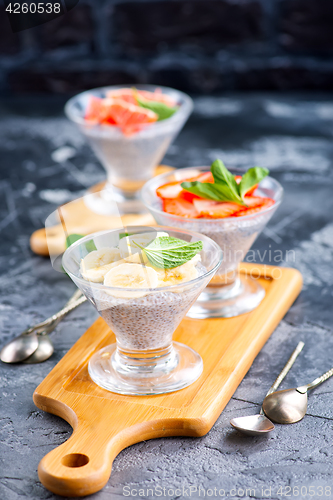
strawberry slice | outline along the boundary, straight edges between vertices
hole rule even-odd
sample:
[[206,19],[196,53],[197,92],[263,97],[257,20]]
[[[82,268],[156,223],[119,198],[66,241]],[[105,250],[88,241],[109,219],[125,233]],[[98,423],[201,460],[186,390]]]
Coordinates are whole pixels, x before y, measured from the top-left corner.
[[156,192],[159,197],[163,199],[174,199],[180,197],[187,201],[191,202],[195,199],[200,199],[200,197],[187,191],[182,189],[181,183],[185,181],[192,182],[190,181],[210,182],[214,182],[213,175],[209,172],[205,172],[194,177],[188,178],[182,178],[178,181],[171,182],[158,187]]
[[163,199],[163,210],[170,214],[181,216],[185,218],[198,218],[199,214],[192,203],[180,198],[174,199]]
[[[197,175],[197,176],[185,179],[185,178],[181,181],[184,182],[184,181],[191,182],[198,181],[204,183],[214,183],[214,179],[211,173],[212,172],[207,172]],[[186,200],[192,203],[194,199],[203,199],[198,196],[188,191],[184,190],[180,193],[181,197]]]
[[194,167],[193,170],[187,171],[186,171],[182,169],[178,169],[174,174],[175,179],[179,181],[179,182],[188,181],[195,179],[196,179],[196,181],[200,174],[200,171]]
[[196,180],[203,183],[214,183],[214,178],[211,172],[204,172],[199,175],[198,178],[192,180]]
[[235,203],[229,202],[215,202],[215,201],[199,199],[199,200],[195,199],[193,202],[195,209],[200,213],[200,217],[207,218],[223,218],[233,216],[242,210],[242,206]]
[[[252,195],[257,188],[258,186],[258,184],[255,184],[245,195],[245,197],[252,196]],[[243,176],[237,175],[236,174],[235,179],[238,185],[239,184],[240,184],[242,177]]]
[[246,200],[247,207],[241,207],[241,210],[236,214],[234,215],[239,216],[245,216],[253,214],[261,211],[273,205],[274,205],[275,201],[272,199],[268,197],[264,197],[246,196]]
[[188,191],[184,190],[182,190],[179,196],[181,198],[189,202],[193,203],[193,200],[196,199],[203,199],[199,197],[199,196],[192,193]]
[[174,199],[179,197],[183,190],[180,184],[180,182],[172,182],[163,185],[157,188],[156,193],[160,198],[165,199]]

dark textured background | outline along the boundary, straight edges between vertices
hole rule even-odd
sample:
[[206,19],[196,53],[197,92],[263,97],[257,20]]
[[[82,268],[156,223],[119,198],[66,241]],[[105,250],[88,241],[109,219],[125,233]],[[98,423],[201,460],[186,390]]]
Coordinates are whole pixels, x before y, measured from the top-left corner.
[[167,85],[191,92],[202,93],[225,90],[331,90],[333,86],[333,0],[80,0],[79,4],[64,16],[43,25],[13,35],[2,4],[0,8],[0,93],[33,93],[40,92],[67,94],[94,87],[128,82]]

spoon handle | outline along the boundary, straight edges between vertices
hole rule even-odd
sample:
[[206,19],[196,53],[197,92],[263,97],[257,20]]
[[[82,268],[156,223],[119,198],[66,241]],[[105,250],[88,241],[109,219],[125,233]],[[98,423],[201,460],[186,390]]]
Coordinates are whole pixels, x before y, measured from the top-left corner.
[[36,331],[37,335],[44,335],[49,333],[54,330],[54,329],[63,317],[87,300],[87,299],[84,295],[75,301],[70,301],[58,312],[43,322],[38,325],[39,327],[43,327],[41,331]]
[[303,393],[304,393],[308,390],[314,389],[316,387],[325,381],[333,375],[333,368],[331,368],[331,369],[310,383],[304,386],[297,388],[297,391]]
[[73,302],[74,302],[80,298],[83,294],[81,290],[79,289],[77,289],[67,302],[64,307],[65,307]]
[[[296,359],[302,350],[304,346],[304,342],[300,341],[290,357],[288,361],[280,373],[271,387],[268,391],[266,395],[266,397],[270,394],[276,391],[276,390],[279,386],[293,365]],[[260,414],[264,414],[263,408],[261,408],[260,413]]]
[[70,298],[63,308],[57,313],[53,315],[45,320],[31,327],[21,334],[30,334],[33,332],[37,334],[44,334],[48,333],[54,329],[56,325],[55,322],[59,320],[66,314],[79,305],[84,302],[86,298],[80,290],[76,290],[74,294]]

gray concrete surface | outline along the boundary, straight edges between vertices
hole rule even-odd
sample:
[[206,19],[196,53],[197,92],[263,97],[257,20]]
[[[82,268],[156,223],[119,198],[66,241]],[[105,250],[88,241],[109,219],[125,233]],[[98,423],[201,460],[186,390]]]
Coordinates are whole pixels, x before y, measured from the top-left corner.
[[[206,497],[249,498],[330,498],[333,488],[333,407],[332,402],[333,378],[311,393],[307,414],[302,422],[289,426],[279,426],[266,438],[253,438],[240,435],[229,426],[229,418],[256,412],[266,392],[299,340],[305,340],[305,349],[281,387],[286,388],[307,382],[332,366],[333,272],[333,141],[333,105],[330,96],[235,95],[212,98],[203,96],[195,100],[195,112],[165,158],[165,162],[178,167],[207,164],[219,156],[230,166],[266,166],[285,188],[285,199],[267,228],[254,245],[256,260],[270,263],[268,248],[273,256],[295,250],[295,259],[277,264],[294,266],[304,274],[304,288],[301,295],[268,341],[211,431],[203,438],[169,438],[140,443],[125,450],[115,459],[111,477],[106,487],[90,498],[97,500],[124,498],[202,498]],[[68,278],[53,270],[49,260],[33,255],[29,248],[29,237],[32,231],[43,226],[45,219],[58,204],[77,197],[89,186],[103,179],[103,170],[80,135],[62,114],[62,101],[33,100],[0,103],[0,269],[1,273],[0,346],[19,333],[28,325],[44,318],[60,308],[75,288]],[[98,315],[90,304],[85,304],[70,314],[58,327],[53,337],[56,350],[51,359],[40,365],[0,365],[0,500],[60,499],[45,489],[38,480],[37,466],[43,456],[70,437],[71,427],[60,418],[44,413],[34,406],[31,395],[37,386]],[[66,146],[72,148],[72,158],[56,163],[54,152]]]

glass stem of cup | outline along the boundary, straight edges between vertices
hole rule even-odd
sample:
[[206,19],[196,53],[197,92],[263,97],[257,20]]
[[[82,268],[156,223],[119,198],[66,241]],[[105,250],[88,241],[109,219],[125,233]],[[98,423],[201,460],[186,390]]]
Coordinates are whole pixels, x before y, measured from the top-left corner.
[[117,341],[117,348],[112,360],[117,366],[117,370],[125,374],[135,373],[144,375],[145,374],[150,374],[153,372],[161,372],[166,373],[172,370],[177,366],[178,362],[177,356],[174,348],[172,342],[167,346],[159,349],[149,350],[130,350],[122,348]]

